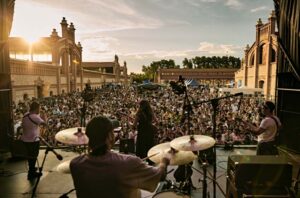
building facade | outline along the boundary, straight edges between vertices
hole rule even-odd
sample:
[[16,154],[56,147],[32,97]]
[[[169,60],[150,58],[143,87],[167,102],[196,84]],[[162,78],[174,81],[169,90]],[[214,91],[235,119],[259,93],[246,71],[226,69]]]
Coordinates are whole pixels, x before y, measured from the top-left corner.
[[156,75],[156,82],[161,83],[163,83],[171,81],[177,81],[179,77],[180,76],[181,76],[185,79],[193,79],[197,81],[201,84],[204,84],[213,86],[218,85],[220,86],[225,85],[229,83],[234,80],[234,75],[237,70],[238,69],[159,69]]
[[[40,98],[79,90],[80,92],[85,86],[83,84],[90,83],[92,87],[100,86],[108,82],[127,83],[127,67],[125,61],[124,66],[120,66],[117,54],[113,62],[82,62],[82,47],[79,41],[77,44],[75,41],[75,28],[73,23],[68,24],[66,19],[64,17],[60,23],[62,35],[60,37],[55,28],[49,37],[43,37],[37,42],[32,44],[28,43],[22,38],[12,37],[9,38],[9,47],[12,87],[12,96],[14,101],[22,100],[24,96]],[[102,66],[97,69],[97,65],[101,65]]]
[[269,100],[275,100],[276,79],[277,57],[277,33],[275,30],[275,26],[276,18],[273,10],[268,19],[268,23],[263,24],[260,18],[256,25],[256,37],[255,41],[251,46],[247,45],[244,51],[244,58],[242,62],[242,67],[235,74],[235,83],[237,87],[258,88],[263,89],[264,97]]

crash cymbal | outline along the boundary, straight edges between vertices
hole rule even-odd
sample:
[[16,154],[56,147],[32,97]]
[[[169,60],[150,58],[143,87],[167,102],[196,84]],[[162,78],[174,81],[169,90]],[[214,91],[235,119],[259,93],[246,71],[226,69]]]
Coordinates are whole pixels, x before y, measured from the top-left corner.
[[166,142],[166,143],[159,144],[151,148],[148,152],[148,156],[150,160],[157,164],[161,161],[163,157],[168,156],[170,157],[170,165],[182,165],[187,164],[191,162],[198,157],[192,152],[190,151],[178,151],[170,147],[170,142]]
[[84,145],[88,143],[88,138],[85,133],[85,128],[83,127],[74,127],[76,128],[71,128],[63,130],[59,132],[55,135],[55,139],[60,142],[63,143],[71,145]]
[[204,150],[214,146],[215,142],[215,141],[212,137],[201,135],[189,135],[185,136],[179,137],[171,141],[170,144],[171,147],[177,150],[184,151],[195,151]]
[[70,161],[72,160],[67,160],[69,161],[66,161],[62,163],[57,166],[57,171],[61,173],[70,174]]

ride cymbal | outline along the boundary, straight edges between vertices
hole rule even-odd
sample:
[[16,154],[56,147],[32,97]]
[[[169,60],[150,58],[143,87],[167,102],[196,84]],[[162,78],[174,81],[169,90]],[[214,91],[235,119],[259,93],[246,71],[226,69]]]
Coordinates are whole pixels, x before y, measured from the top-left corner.
[[63,143],[71,145],[85,145],[87,144],[89,140],[85,133],[85,128],[83,127],[74,127],[76,128],[71,128],[63,130],[59,132],[55,135],[55,139],[60,142]]
[[170,146],[175,149],[181,151],[194,151],[205,150],[215,145],[215,141],[212,137],[201,135],[188,135],[186,136],[178,137],[170,142]]

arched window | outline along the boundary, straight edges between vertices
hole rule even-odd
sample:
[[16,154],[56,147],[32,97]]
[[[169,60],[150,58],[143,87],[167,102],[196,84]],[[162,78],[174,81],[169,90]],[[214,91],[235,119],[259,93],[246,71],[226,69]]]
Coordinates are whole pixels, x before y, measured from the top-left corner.
[[264,51],[264,44],[262,44],[259,48],[259,55],[258,56],[259,60],[259,64],[263,64],[265,62],[264,58],[265,60]]
[[254,53],[251,55],[250,62],[250,64],[248,65],[253,66],[254,64],[255,58]]
[[276,62],[276,52],[272,47],[271,52],[271,62]]
[[259,82],[259,88],[262,88],[263,90],[264,86],[264,82],[265,81],[261,80]]

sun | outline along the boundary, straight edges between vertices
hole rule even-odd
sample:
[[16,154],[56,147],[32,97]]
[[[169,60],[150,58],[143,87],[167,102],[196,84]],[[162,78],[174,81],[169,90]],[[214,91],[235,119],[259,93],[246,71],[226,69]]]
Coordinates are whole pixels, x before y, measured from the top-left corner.
[[40,37],[34,34],[24,34],[26,35],[22,35],[22,38],[27,42],[30,44],[31,44],[35,43],[39,41]]

